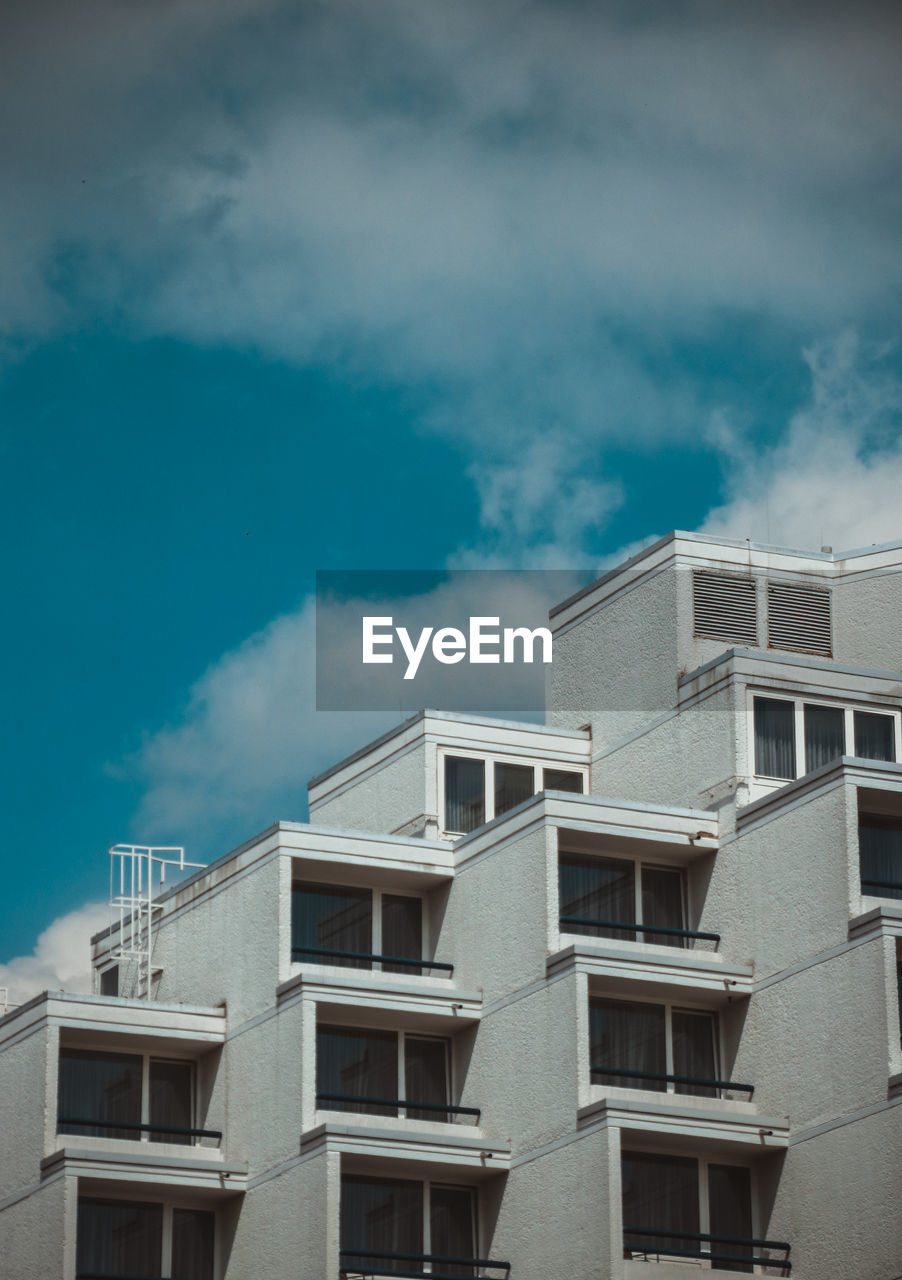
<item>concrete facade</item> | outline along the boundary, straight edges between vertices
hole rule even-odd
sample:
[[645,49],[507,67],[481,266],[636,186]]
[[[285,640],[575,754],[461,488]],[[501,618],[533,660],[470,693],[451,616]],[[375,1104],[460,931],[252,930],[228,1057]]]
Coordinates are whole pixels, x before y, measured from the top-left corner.
[[[407,1275],[510,1277],[514,1280],[669,1280],[750,1273],[814,1280],[898,1280],[902,1275],[902,1051],[899,1004],[902,895],[862,869],[864,827],[902,833],[902,548],[815,555],[673,534],[557,608],[548,724],[540,726],[424,711],[310,783],[311,824],[280,822],[159,898],[150,993],[143,992],[115,928],[94,938],[95,995],[48,992],[0,1019],[0,1278],[35,1280],[121,1274],[108,1259],[128,1256],[131,1276],[202,1280],[332,1280]],[[125,1057],[143,1083],[137,1124],[108,1109],[76,1120],[62,1116],[63,1073]],[[103,1271],[87,1269],[87,1207],[152,1206],[163,1234],[138,1273],[128,1244],[110,1243]],[[357,1037],[397,1057],[394,1098],[385,1100],[357,1061],[338,1097],[326,1079],[328,1038]],[[397,1224],[347,1221],[355,1185],[416,1197],[420,1247],[389,1250]],[[155,1064],[190,1064],[190,1121],[182,1130],[152,1125]],[[177,1255],[175,1219],[185,1210],[214,1215],[207,1253]],[[411,1067],[426,1045],[445,1059],[431,1116]],[[463,1258],[437,1249],[451,1194],[471,1241]],[[771,776],[761,700],[779,705],[783,777]],[[386,950],[400,920],[417,920],[414,951]],[[447,779],[465,761],[470,821]],[[663,1067],[650,1072],[635,1042],[650,1035]],[[815,768],[817,723],[834,746]],[[682,1177],[682,1201],[659,1180]],[[366,1238],[386,1252],[361,1262]],[[643,1221],[624,1221],[638,1195]],[[715,612],[698,601],[713,589]]]

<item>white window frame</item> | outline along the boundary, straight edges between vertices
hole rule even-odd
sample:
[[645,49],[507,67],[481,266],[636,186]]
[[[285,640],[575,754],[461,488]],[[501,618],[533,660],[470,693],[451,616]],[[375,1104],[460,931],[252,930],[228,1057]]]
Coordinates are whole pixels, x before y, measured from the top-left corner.
[[[128,1047],[82,1042],[67,1041],[59,1045],[57,1059],[58,1072],[62,1053],[67,1050],[89,1051],[94,1053],[125,1054],[142,1059],[140,1124],[150,1124],[150,1061],[187,1063],[191,1068],[190,1105],[190,1120],[188,1128],[200,1128],[197,1123],[198,1067],[196,1058],[171,1053],[163,1054],[156,1051],[140,1051]],[[167,1145],[160,1136],[142,1131],[122,1130],[117,1137],[102,1139],[106,1141],[131,1141],[154,1142],[158,1145]],[[193,1136],[188,1143],[169,1145],[194,1146],[200,1145],[201,1137]],[[57,1102],[57,1127],[59,1123],[59,1111]],[[98,1127],[103,1127],[104,1121],[97,1121]]]
[[221,1216],[216,1207],[205,1204],[187,1202],[161,1201],[154,1197],[141,1194],[129,1196],[130,1184],[123,1184],[122,1193],[114,1190],[108,1194],[90,1193],[79,1197],[79,1202],[109,1203],[158,1204],[162,1207],[161,1252],[161,1275],[164,1280],[171,1280],[172,1273],[173,1216],[175,1210],[199,1210],[213,1213],[214,1219],[213,1246],[213,1277],[220,1277],[222,1272],[220,1233]]
[[[680,1013],[703,1014],[713,1019],[714,1065],[715,1079],[721,1079],[722,1045],[721,1020],[717,1011],[701,1005],[692,1005],[679,1000],[654,999],[643,996],[625,996],[621,993],[612,994],[605,991],[591,990],[589,994],[590,1011],[592,1000],[605,1000],[614,1002],[647,1004],[659,1008],[663,1006],[665,1011],[665,1070],[667,1075],[675,1075],[674,1062],[672,1017],[674,1012]],[[608,1090],[612,1088],[637,1090],[652,1093],[659,1098],[662,1093],[686,1097],[696,1097],[704,1095],[680,1094],[679,1086],[673,1081],[666,1081],[664,1090],[650,1090],[640,1080],[632,1085],[614,1085],[596,1084],[590,1080],[592,1087]],[[622,1071],[623,1076],[628,1076],[628,1071]],[[590,1038],[591,1034],[591,1016],[590,1012]],[[717,1101],[709,1097],[706,1101]],[[591,1056],[591,1038],[589,1046]]]
[[[391,1027],[362,1025],[358,1023],[331,1022],[318,1019],[316,1029],[318,1035],[321,1028],[334,1028],[363,1033],[374,1031],[380,1032],[391,1031],[397,1037],[397,1070],[399,1097],[403,1097],[406,1087],[406,1041],[408,1037],[420,1040],[434,1040],[443,1044],[445,1051],[447,1094],[447,1103],[449,1107],[455,1105],[454,1055],[450,1037]],[[397,1119],[407,1119],[407,1107],[399,1107]],[[335,1110],[328,1104],[317,1104],[315,1110],[322,1111]],[[364,1115],[368,1113],[349,1113],[356,1115]],[[387,1120],[394,1117],[379,1117]],[[318,1078],[315,1083],[318,1091]]]
[[[806,760],[804,706],[809,705],[842,710],[844,714],[844,755],[854,755],[854,712],[892,717],[894,729],[894,750],[896,763],[902,760],[902,710],[885,704],[849,701],[839,698],[832,699],[750,686],[747,690],[747,711],[749,727],[750,776],[758,783],[779,786],[807,775]],[[757,698],[791,703],[794,708],[794,739],[796,763],[796,779],[785,779],[757,773],[755,726],[755,702]]]
[[[560,857],[568,854],[580,857],[597,857],[601,860],[633,862],[634,866],[634,923],[642,928],[642,870],[646,867],[652,870],[664,870],[678,873],[680,877],[681,897],[681,912],[684,926],[688,931],[689,909],[689,891],[687,871],[685,865],[651,860],[636,854],[618,851],[600,851],[596,854],[586,850],[558,848],[558,874],[557,885],[558,903],[557,916],[559,922],[561,913],[560,890]],[[559,933],[569,934],[582,940],[598,943],[618,941],[641,945],[668,945],[654,940],[654,934],[650,943],[647,939],[641,942],[636,938],[630,936],[629,931],[624,929],[622,939],[610,939],[581,934],[573,934],[566,925],[558,924]],[[685,938],[680,941],[683,949],[694,940]],[[681,948],[667,947],[671,950]]]
[[534,796],[542,792],[543,773],[545,769],[554,769],[579,774],[583,781],[583,795],[588,794],[589,766],[528,755],[526,756],[493,751],[489,752],[446,746],[437,749],[437,766],[436,770],[438,794],[436,810],[442,835],[459,837],[470,834],[450,829],[446,823],[446,803],[445,762],[448,757],[483,761],[484,767],[485,825],[495,819],[495,808],[494,765],[497,763],[533,767]]
[[[315,885],[325,888],[353,889],[369,892],[371,896],[372,955],[382,955],[382,935],[383,931],[382,912],[382,896],[414,898],[421,902],[421,946],[423,967],[429,967],[425,957],[432,952],[432,943],[427,895],[412,890],[376,887],[369,884],[337,882],[333,880],[314,880],[304,877],[292,876],[292,892],[300,886]],[[331,963],[327,957],[311,956],[303,960],[290,960],[293,965],[314,965],[327,966]],[[387,972],[392,976],[404,976],[394,973],[390,970],[384,971],[382,961],[371,961],[369,969],[360,969],[355,972]],[[413,974],[412,968],[409,977],[421,976]]]

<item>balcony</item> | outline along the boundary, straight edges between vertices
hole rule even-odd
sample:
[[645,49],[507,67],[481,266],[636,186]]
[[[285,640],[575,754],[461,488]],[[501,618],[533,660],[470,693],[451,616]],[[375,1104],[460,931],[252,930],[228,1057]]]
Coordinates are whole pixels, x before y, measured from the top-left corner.
[[[765,1274],[776,1271],[783,1277],[791,1274],[790,1243],[761,1239],[695,1232],[682,1232],[671,1229],[659,1230],[646,1227],[624,1225],[624,1258],[658,1262],[671,1259],[705,1261],[717,1269],[748,1272],[754,1267],[761,1268]],[[782,1253],[780,1258],[771,1257],[770,1253]]]
[[481,1277],[504,1280],[510,1275],[511,1266],[510,1262],[470,1257],[459,1257],[430,1254],[341,1250],[339,1255],[342,1261],[338,1280],[377,1280],[382,1276],[403,1277],[409,1280],[460,1280],[464,1277],[472,1278]]

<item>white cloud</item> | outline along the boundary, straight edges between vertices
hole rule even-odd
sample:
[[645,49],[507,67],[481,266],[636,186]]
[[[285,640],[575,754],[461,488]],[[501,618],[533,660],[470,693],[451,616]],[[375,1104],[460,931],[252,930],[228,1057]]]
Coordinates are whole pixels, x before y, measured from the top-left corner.
[[0,988],[6,988],[10,1004],[21,1004],[46,989],[59,989],[76,992],[91,992],[90,937],[110,923],[108,904],[88,903],[55,919],[39,936],[32,954],[13,958],[0,965]]

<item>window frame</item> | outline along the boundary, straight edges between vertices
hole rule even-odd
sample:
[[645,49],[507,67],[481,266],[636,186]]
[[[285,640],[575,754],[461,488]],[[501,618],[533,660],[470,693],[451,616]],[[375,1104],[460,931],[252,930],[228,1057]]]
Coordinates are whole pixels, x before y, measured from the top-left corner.
[[[532,796],[539,794],[545,789],[542,785],[545,769],[551,769],[579,774],[583,783],[583,792],[574,794],[588,794],[589,766],[553,760],[541,756],[516,754],[494,751],[482,751],[464,748],[442,746],[437,748],[436,765],[437,787],[437,811],[439,831],[442,835],[458,838],[472,833],[453,830],[446,825],[446,799],[445,762],[449,757],[481,761],[484,766],[484,795],[485,815],[482,827],[493,821],[496,816],[495,807],[494,765],[499,764],[533,767],[534,788]],[[482,829],[475,826],[474,831]]]
[[[631,1004],[642,1004],[657,1008],[664,1008],[665,1060],[665,1074],[674,1075],[673,1013],[706,1014],[713,1023],[714,1079],[721,1079],[723,1067],[722,1036],[721,1020],[717,1011],[703,1005],[694,1005],[678,999],[659,999],[641,995],[608,994],[598,990],[589,990],[589,1024],[590,1086],[594,1088],[639,1090],[657,1096],[680,1097],[684,1098],[699,1097],[709,1101],[717,1101],[721,1090],[716,1090],[714,1096],[681,1092],[676,1081],[664,1081],[664,1089],[650,1089],[641,1080],[631,1085],[615,1085],[597,1084],[592,1080],[591,1061],[592,1052],[591,1027],[591,1007],[593,1001],[607,1001]],[[629,1076],[629,1071],[622,1071],[622,1075]]]
[[[82,1203],[125,1205],[160,1206],[162,1213],[160,1280],[172,1280],[173,1218],[175,1210],[183,1210],[209,1212],[213,1214],[213,1275],[215,1280],[222,1275],[220,1228],[221,1216],[216,1207],[206,1203],[192,1202],[190,1197],[185,1201],[162,1200],[140,1196],[133,1199],[115,1195],[95,1195],[89,1193],[78,1197],[76,1212],[76,1250],[78,1238],[77,1224],[78,1210]],[[127,1190],[127,1183],[122,1189]],[[76,1270],[76,1280],[79,1274]]]
[[[296,890],[307,886],[325,889],[337,888],[364,891],[370,893],[371,917],[371,955],[382,955],[383,923],[382,897],[402,897],[418,900],[421,905],[421,954],[422,968],[428,969],[427,955],[431,955],[433,949],[428,904],[428,894],[402,888],[393,888],[356,883],[337,883],[333,880],[314,880],[307,877],[299,878],[293,874],[291,883],[292,897]],[[375,972],[398,976],[403,976],[393,969],[384,967],[383,961],[369,961],[364,965],[347,966],[349,972]],[[330,966],[330,961],[327,956],[310,956],[297,961],[291,954],[291,965],[305,965]],[[428,976],[415,974],[415,966],[405,967],[408,976]],[[293,947],[293,919],[289,938]]]
[[[895,763],[902,760],[902,709],[883,703],[879,704],[795,693],[749,685],[746,690],[747,698],[748,735],[750,771],[749,776],[754,782],[764,785],[780,786],[808,775],[805,730],[805,705],[843,711],[844,745],[843,756],[854,755],[855,737],[855,712],[861,712],[889,717],[893,723]],[[793,720],[796,773],[794,778],[782,778],[757,772],[756,732],[755,727],[755,700],[760,699],[784,702],[793,705]]]
[[[355,1023],[322,1022],[316,1021],[317,1050],[320,1030],[341,1030],[361,1033],[389,1031],[396,1036],[398,1096],[402,1098],[406,1088],[406,1042],[408,1037],[419,1040],[432,1040],[443,1044],[445,1050],[446,1104],[450,1107],[455,1104],[453,1100],[456,1096],[452,1037],[420,1032],[412,1029],[377,1026],[366,1026]],[[406,1107],[397,1107],[395,1116],[380,1116],[374,1112],[355,1112],[339,1111],[343,1116],[354,1115],[368,1115],[386,1119],[409,1119]],[[320,1104],[315,1096],[314,1100],[317,1111],[335,1111],[336,1107],[330,1103]],[[319,1094],[318,1066],[315,1075],[315,1095]],[[439,1120],[435,1123],[447,1123]]]
[[[106,1044],[102,1045],[82,1041],[74,1042],[67,1041],[58,1045],[57,1056],[57,1081],[56,1128],[57,1136],[67,1137],[90,1136],[61,1133],[59,1129],[59,1083],[62,1054],[68,1050],[86,1051],[98,1054],[110,1054],[123,1053],[141,1059],[141,1095],[139,1123],[143,1125],[153,1123],[150,1117],[151,1100],[150,1083],[150,1070],[152,1062],[188,1064],[191,1070],[189,1120],[188,1129],[202,1128],[198,1121],[198,1062],[196,1058],[174,1053],[163,1053],[153,1050],[140,1050]],[[200,1136],[187,1135],[185,1143],[174,1143],[160,1135],[148,1132],[122,1129],[114,1138],[102,1137],[102,1141],[136,1141],[183,1147],[199,1146],[203,1141]],[[115,1123],[98,1120],[95,1127],[115,1128]]]
[[636,933],[642,933],[643,899],[642,873],[645,868],[678,873],[680,880],[680,897],[682,928],[688,929],[690,901],[687,867],[677,862],[672,863],[644,858],[639,853],[600,851],[596,852],[558,847],[557,905],[558,933],[597,943],[624,943],[667,947],[667,949],[686,949],[693,940],[689,938],[675,938],[672,943],[657,941],[654,934],[640,940],[638,936],[631,936],[628,930],[624,929],[620,938],[611,938],[590,934],[575,934],[565,925],[560,924],[561,909],[560,882],[561,857],[567,855],[611,861],[628,861],[634,864],[633,881],[635,918],[633,922],[638,926]]

